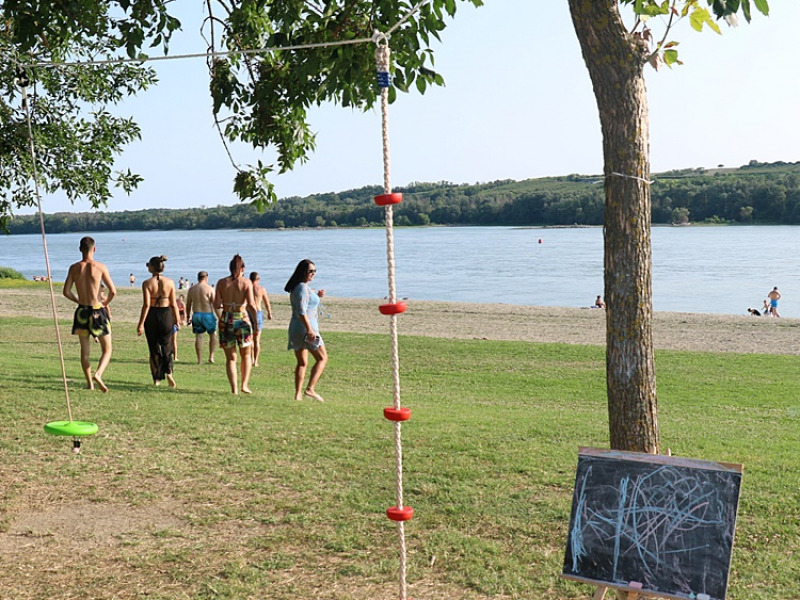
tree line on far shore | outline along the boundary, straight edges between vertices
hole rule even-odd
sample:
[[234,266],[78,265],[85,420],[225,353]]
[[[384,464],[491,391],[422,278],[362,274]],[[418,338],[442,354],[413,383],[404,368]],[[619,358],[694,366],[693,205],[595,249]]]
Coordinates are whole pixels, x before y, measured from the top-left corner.
[[[520,181],[506,180],[478,184],[416,183],[394,190],[404,193],[403,202],[394,208],[394,223],[398,226],[450,225],[513,226],[547,226],[602,225],[604,206],[603,180],[601,176],[569,175]],[[652,223],[659,224],[717,223],[766,224],[800,224],[800,163],[761,163],[752,161],[747,165],[734,169],[687,169],[652,175]],[[384,192],[378,185],[343,192],[284,198],[267,206],[262,214],[251,204],[179,209],[149,209],[140,211],[61,213],[46,214],[44,219],[47,232],[135,230],[350,227],[383,225],[384,209],[374,204],[374,196]],[[9,224],[10,233],[38,233],[40,228],[36,215],[14,217]]]

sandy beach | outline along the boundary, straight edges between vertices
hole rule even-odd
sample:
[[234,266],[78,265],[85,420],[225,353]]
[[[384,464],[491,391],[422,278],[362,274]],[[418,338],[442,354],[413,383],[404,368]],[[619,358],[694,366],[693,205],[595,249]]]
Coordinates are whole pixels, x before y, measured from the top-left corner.
[[[605,313],[599,309],[417,301],[408,302],[408,310],[397,318],[399,335],[426,336],[448,338],[549,342],[589,345],[605,345]],[[746,315],[718,315],[694,313],[656,312],[654,319],[654,342],[656,348],[698,351],[800,355],[800,319],[753,317]],[[389,333],[389,318],[379,313],[378,307],[384,300],[325,297],[324,308],[331,317],[321,316],[320,326],[323,337],[326,331],[376,333]],[[0,289],[0,317],[38,315],[52,320],[52,310],[48,286],[43,282],[40,288]],[[111,304],[112,318],[117,336],[129,323],[132,334],[141,309],[141,290],[127,288],[118,288],[118,295]],[[275,319],[265,324],[265,329],[284,329],[288,324],[290,313],[287,295],[282,293],[270,296]],[[71,320],[74,306],[61,295],[61,283],[55,286],[56,306],[60,320]]]

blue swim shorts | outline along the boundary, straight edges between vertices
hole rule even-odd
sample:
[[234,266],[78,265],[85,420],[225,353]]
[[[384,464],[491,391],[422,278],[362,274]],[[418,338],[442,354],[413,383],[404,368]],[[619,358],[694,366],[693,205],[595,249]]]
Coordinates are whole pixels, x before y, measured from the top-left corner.
[[217,327],[217,323],[216,316],[212,313],[205,313],[195,312],[192,316],[192,329],[194,334],[200,334],[204,333],[215,334]]

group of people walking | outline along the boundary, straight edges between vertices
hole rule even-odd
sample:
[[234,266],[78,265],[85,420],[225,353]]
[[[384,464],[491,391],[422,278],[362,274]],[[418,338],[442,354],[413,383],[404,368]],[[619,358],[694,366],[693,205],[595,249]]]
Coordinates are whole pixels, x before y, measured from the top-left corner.
[[[217,344],[223,349],[226,359],[226,374],[233,394],[252,393],[249,384],[252,367],[258,366],[265,307],[267,321],[272,319],[272,310],[266,289],[260,285],[260,275],[254,271],[246,278],[244,260],[237,253],[229,263],[230,275],[218,281],[215,287],[209,285],[207,271],[199,271],[197,283],[188,289],[184,310],[178,305],[175,282],[163,275],[167,256],[153,256],[146,264],[151,277],[142,282],[143,299],[137,330],[139,336],[144,334],[148,343],[150,372],[155,385],[166,379],[170,387],[177,388],[174,372],[177,332],[184,323],[191,323],[198,365],[202,360],[204,335],[209,334],[209,363],[213,363]],[[62,295],[79,305],[75,310],[72,333],[80,338],[81,366],[89,389],[109,390],[102,378],[111,357],[111,320],[108,306],[117,294],[106,265],[94,260],[96,248],[94,240],[87,236],[80,241],[81,261],[70,266]],[[292,312],[288,335],[288,349],[294,351],[296,359],[294,379],[296,401],[308,396],[320,402],[324,399],[315,390],[327,363],[327,352],[318,327],[318,309],[324,290],[315,291],[309,285],[316,273],[316,265],[307,258],[299,262],[284,289],[289,293]],[[93,374],[90,361],[91,338],[100,342],[101,358]],[[305,379],[310,354],[315,360],[307,385]]]

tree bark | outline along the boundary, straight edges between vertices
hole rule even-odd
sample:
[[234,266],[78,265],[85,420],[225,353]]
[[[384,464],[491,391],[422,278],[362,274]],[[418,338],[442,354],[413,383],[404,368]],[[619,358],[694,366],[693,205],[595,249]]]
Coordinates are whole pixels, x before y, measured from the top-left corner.
[[603,140],[605,186],[604,266],[607,336],[606,360],[610,442],[613,449],[658,453],[659,445],[655,370],[652,331],[651,209],[649,151],[649,123],[643,71],[648,50],[644,41],[626,31],[618,10],[618,0],[568,0],[573,23],[592,82],[600,117]]

